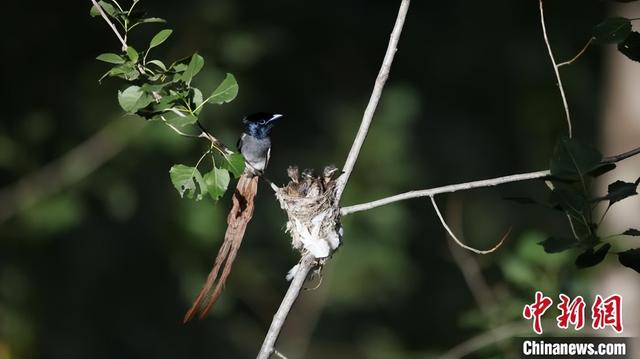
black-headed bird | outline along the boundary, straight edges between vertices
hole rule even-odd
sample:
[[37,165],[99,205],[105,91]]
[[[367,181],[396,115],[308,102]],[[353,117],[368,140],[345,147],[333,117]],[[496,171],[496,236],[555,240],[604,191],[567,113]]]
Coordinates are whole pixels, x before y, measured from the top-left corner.
[[[271,130],[278,120],[282,118],[282,114],[276,114],[261,112],[244,117],[243,122],[245,129],[238,142],[238,148],[245,159],[245,169],[239,180],[232,198],[232,208],[227,219],[228,226],[225,234],[225,238],[206,281],[194,302],[184,317],[185,324],[197,314],[200,319],[204,318],[220,296],[226,280],[229,274],[245,233],[246,227],[252,216],[254,207],[254,199],[257,192],[258,179],[264,172],[269,162],[271,150],[271,140],[269,136]],[[222,273],[218,275],[222,267]]]

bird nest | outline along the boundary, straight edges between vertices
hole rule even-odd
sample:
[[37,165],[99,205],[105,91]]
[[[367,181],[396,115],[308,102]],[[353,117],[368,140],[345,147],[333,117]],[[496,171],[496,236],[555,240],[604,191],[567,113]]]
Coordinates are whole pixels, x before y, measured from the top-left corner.
[[290,234],[292,241],[292,247],[300,252],[302,256],[310,254],[321,262],[326,259],[340,246],[342,237],[342,229],[339,219],[340,212],[336,200],[336,188],[334,176],[338,171],[334,166],[326,166],[321,176],[316,176],[313,170],[304,170],[300,176],[296,167],[289,167],[288,174],[291,180],[285,187],[275,189],[277,198],[283,210],[287,213],[288,219],[285,230]]

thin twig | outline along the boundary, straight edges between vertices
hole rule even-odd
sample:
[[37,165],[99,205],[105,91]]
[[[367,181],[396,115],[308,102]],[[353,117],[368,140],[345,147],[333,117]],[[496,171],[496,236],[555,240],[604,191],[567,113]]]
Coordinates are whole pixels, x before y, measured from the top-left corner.
[[98,10],[102,17],[108,24],[116,35],[120,41],[122,45],[122,51],[126,53],[128,46],[125,40],[124,39],[120,34],[115,26],[110,20],[107,15],[102,8],[96,1],[97,0],[90,0],[97,9]]
[[638,154],[640,154],[640,147],[636,148],[618,155],[617,155],[606,157],[602,159],[602,163],[615,163],[634,156]]
[[557,79],[558,85],[561,95],[565,111],[568,128],[568,135],[570,139],[572,136],[572,127],[569,109],[558,68],[548,39],[544,17],[543,0],[539,0],[540,9],[541,21],[543,32],[544,39],[548,50],[549,55],[553,65],[555,74]]
[[256,359],[268,359],[274,352],[274,346],[284,323],[292,307],[295,302],[308,275],[312,268],[316,267],[316,260],[312,255],[308,254],[301,259],[298,269],[282,301],[278,310],[274,316],[271,324],[258,355]]
[[[477,188],[489,187],[514,182],[537,179],[542,179],[551,175],[550,170],[532,172],[512,175],[477,181],[449,185],[428,189],[411,191],[380,199],[364,203],[341,208],[341,216],[345,216],[354,213],[368,210],[396,202],[410,199],[430,196],[434,196],[438,194],[451,193],[462,190],[467,190]],[[603,164],[615,163],[640,154],[640,147],[634,149],[621,154],[603,158],[601,162]],[[551,181],[547,184],[551,185]]]
[[502,177],[450,185],[422,190],[415,190],[365,203],[341,208],[341,215],[344,216],[354,213],[367,210],[400,201],[414,198],[427,197],[431,197],[438,194],[446,193],[450,193],[462,190],[494,186],[506,183],[544,178],[550,175],[550,170],[511,175]]
[[370,98],[364,113],[360,126],[345,163],[343,167],[343,173],[337,180],[336,202],[339,202],[346,185],[354,167],[360,151],[366,137],[384,87],[389,75],[390,69],[392,64],[409,6],[411,0],[402,0],[393,30],[391,34],[389,43]]
[[479,250],[475,248],[466,245],[459,240],[455,235],[447,224],[442,215],[437,205],[433,196],[429,196],[434,209],[443,226],[455,242],[461,247],[468,250],[478,254],[488,254],[493,252],[499,248],[504,242],[508,236],[512,229],[509,229],[508,231],[502,238],[493,248],[486,250]]
[[569,65],[576,61],[584,54],[591,44],[594,38],[592,37],[591,37],[579,53],[574,57],[570,60],[563,62],[557,65],[558,68],[562,66]]

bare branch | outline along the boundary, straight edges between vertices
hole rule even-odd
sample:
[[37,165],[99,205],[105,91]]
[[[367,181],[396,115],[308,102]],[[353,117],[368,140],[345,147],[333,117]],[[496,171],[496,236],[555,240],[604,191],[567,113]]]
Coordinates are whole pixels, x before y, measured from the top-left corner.
[[268,359],[274,352],[274,346],[284,323],[284,322],[297,298],[306,279],[309,273],[316,265],[316,260],[312,255],[308,254],[303,256],[300,262],[296,273],[281,303],[279,308],[274,317],[263,343],[257,359]]
[[548,39],[544,17],[543,0],[539,0],[539,5],[541,18],[541,22],[543,31],[544,38],[548,51],[551,60],[553,65],[555,74],[557,79],[558,85],[561,95],[565,111],[568,128],[568,134],[570,139],[572,136],[572,127],[569,109],[562,83],[558,68]]
[[[550,170],[540,171],[506,176],[490,179],[450,185],[422,190],[415,190],[361,204],[341,208],[341,216],[345,216],[354,213],[368,210],[385,205],[404,200],[423,197],[432,196],[445,193],[451,193],[462,190],[467,190],[476,188],[489,187],[507,183],[544,178],[550,176]],[[640,154],[640,147],[639,147],[618,155],[611,156],[603,158],[601,162],[603,164],[615,163],[634,156]]]
[[495,251],[501,246],[508,236],[512,229],[509,229],[508,231],[496,245],[492,248],[488,250],[479,250],[475,248],[466,245],[459,240],[452,231],[447,224],[442,215],[437,205],[433,196],[430,196],[430,199],[435,211],[443,226],[455,242],[461,247],[468,250],[478,254],[488,254]]
[[591,37],[579,53],[570,60],[563,62],[557,65],[558,68],[562,66],[569,65],[576,61],[584,54],[591,44],[594,38],[592,37]]
[[430,197],[444,193],[451,193],[462,190],[467,190],[475,188],[489,187],[507,183],[543,178],[550,175],[550,170],[545,170],[530,173],[518,174],[490,179],[450,185],[423,190],[415,190],[369,202],[361,204],[345,207],[341,209],[341,215],[344,216],[354,213],[371,209],[392,203],[413,198]]
[[377,76],[371,96],[364,113],[360,126],[345,163],[343,167],[343,173],[337,181],[337,188],[336,201],[339,202],[341,197],[355,164],[362,146],[366,137],[385,84],[387,80],[397,47],[409,6],[411,0],[402,0],[396,20],[384,58],[382,65]]
[[640,154],[640,147],[639,147],[637,148],[636,148],[618,155],[611,156],[603,158],[602,162],[605,163],[615,163],[634,156]]
[[[359,128],[343,168],[344,174],[337,179],[336,188],[336,203],[338,203],[345,188],[369,129],[374,114],[390,71],[409,6],[411,0],[402,0],[383,61],[382,65],[377,76],[371,96],[366,108]],[[299,294],[302,286],[309,272],[316,264],[315,258],[307,253],[301,260],[294,278],[277,312],[274,317],[257,358],[262,359],[268,359],[274,352],[274,346],[286,318],[292,306]]]
[[119,32],[115,26],[110,20],[107,15],[102,8],[96,1],[97,0],[90,0],[97,9],[102,17],[108,24],[111,28],[118,38],[122,45],[122,51],[127,51],[128,46],[126,42]]

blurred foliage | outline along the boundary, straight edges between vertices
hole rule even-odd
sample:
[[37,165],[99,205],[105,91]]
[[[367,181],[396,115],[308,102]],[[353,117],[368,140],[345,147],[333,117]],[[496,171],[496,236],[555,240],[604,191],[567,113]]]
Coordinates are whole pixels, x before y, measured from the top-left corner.
[[[123,140],[128,144],[104,165],[50,194],[44,189],[59,180],[54,176],[20,197],[17,213],[0,223],[0,358],[203,358],[242,358],[254,356],[287,285],[282,277],[297,260],[283,232],[284,217],[265,185],[260,188],[256,211],[221,301],[208,319],[185,326],[179,322],[209,270],[224,231],[229,194],[217,201],[182,201],[172,190],[166,170],[174,163],[193,163],[211,148],[203,143],[176,135],[160,122],[148,122],[140,134],[134,131],[143,120],[132,116],[123,118],[128,136],[113,135],[107,142]],[[345,242],[325,271],[322,287],[301,297],[306,315],[287,324],[289,336],[282,336],[279,346],[292,358],[416,358],[443,352],[471,336],[520,318],[522,308],[537,290],[587,296],[596,269],[576,272],[570,252],[546,254],[538,243],[553,235],[572,236],[565,217],[536,206],[519,206],[500,197],[544,198],[547,188],[540,182],[530,182],[465,193],[463,230],[475,246],[488,246],[496,232],[512,224],[515,232],[502,250],[477,260],[496,299],[494,307],[479,309],[449,252],[444,232],[426,201],[400,203],[344,218]],[[387,88],[344,198],[344,204],[358,203],[403,191],[548,167],[554,145],[565,130],[562,109],[540,31],[537,4],[500,0],[492,3],[467,1],[413,2]],[[397,2],[327,1],[320,3],[213,0],[183,3],[160,0],[142,4],[150,14],[170,20],[174,30],[166,42],[152,50],[157,58],[179,59],[195,52],[207,61],[187,86],[214,90],[231,71],[244,90],[234,102],[199,114],[198,119],[225,143],[234,143],[241,130],[240,119],[249,112],[268,111],[285,113],[287,118],[273,133],[273,154],[267,176],[277,183],[285,182],[288,164],[317,168],[332,162],[340,166],[351,144],[382,57],[397,8]],[[44,2],[36,8],[20,2],[7,2],[3,24],[19,34],[6,37],[0,47],[12,60],[3,70],[7,104],[0,128],[0,193],[16,190],[15,183],[38,172],[123,114],[114,95],[124,89],[120,80],[96,82],[104,67],[94,56],[121,45],[105,24],[87,16],[88,4]],[[595,144],[602,80],[600,51],[589,51],[562,73],[566,92],[571,95],[576,137]],[[570,0],[544,3],[556,57],[572,58],[602,20],[607,2]],[[616,42],[632,60],[636,34],[603,32],[607,43]],[[129,33],[131,44],[148,44],[159,30],[151,23]],[[499,346],[478,353],[478,357],[499,357],[512,348]],[[637,251],[619,259],[624,263],[637,263]],[[136,56],[111,50],[126,63]],[[188,90],[184,97],[194,101],[195,91]],[[190,65],[194,55],[177,64]],[[13,203],[0,200],[0,209]]]

